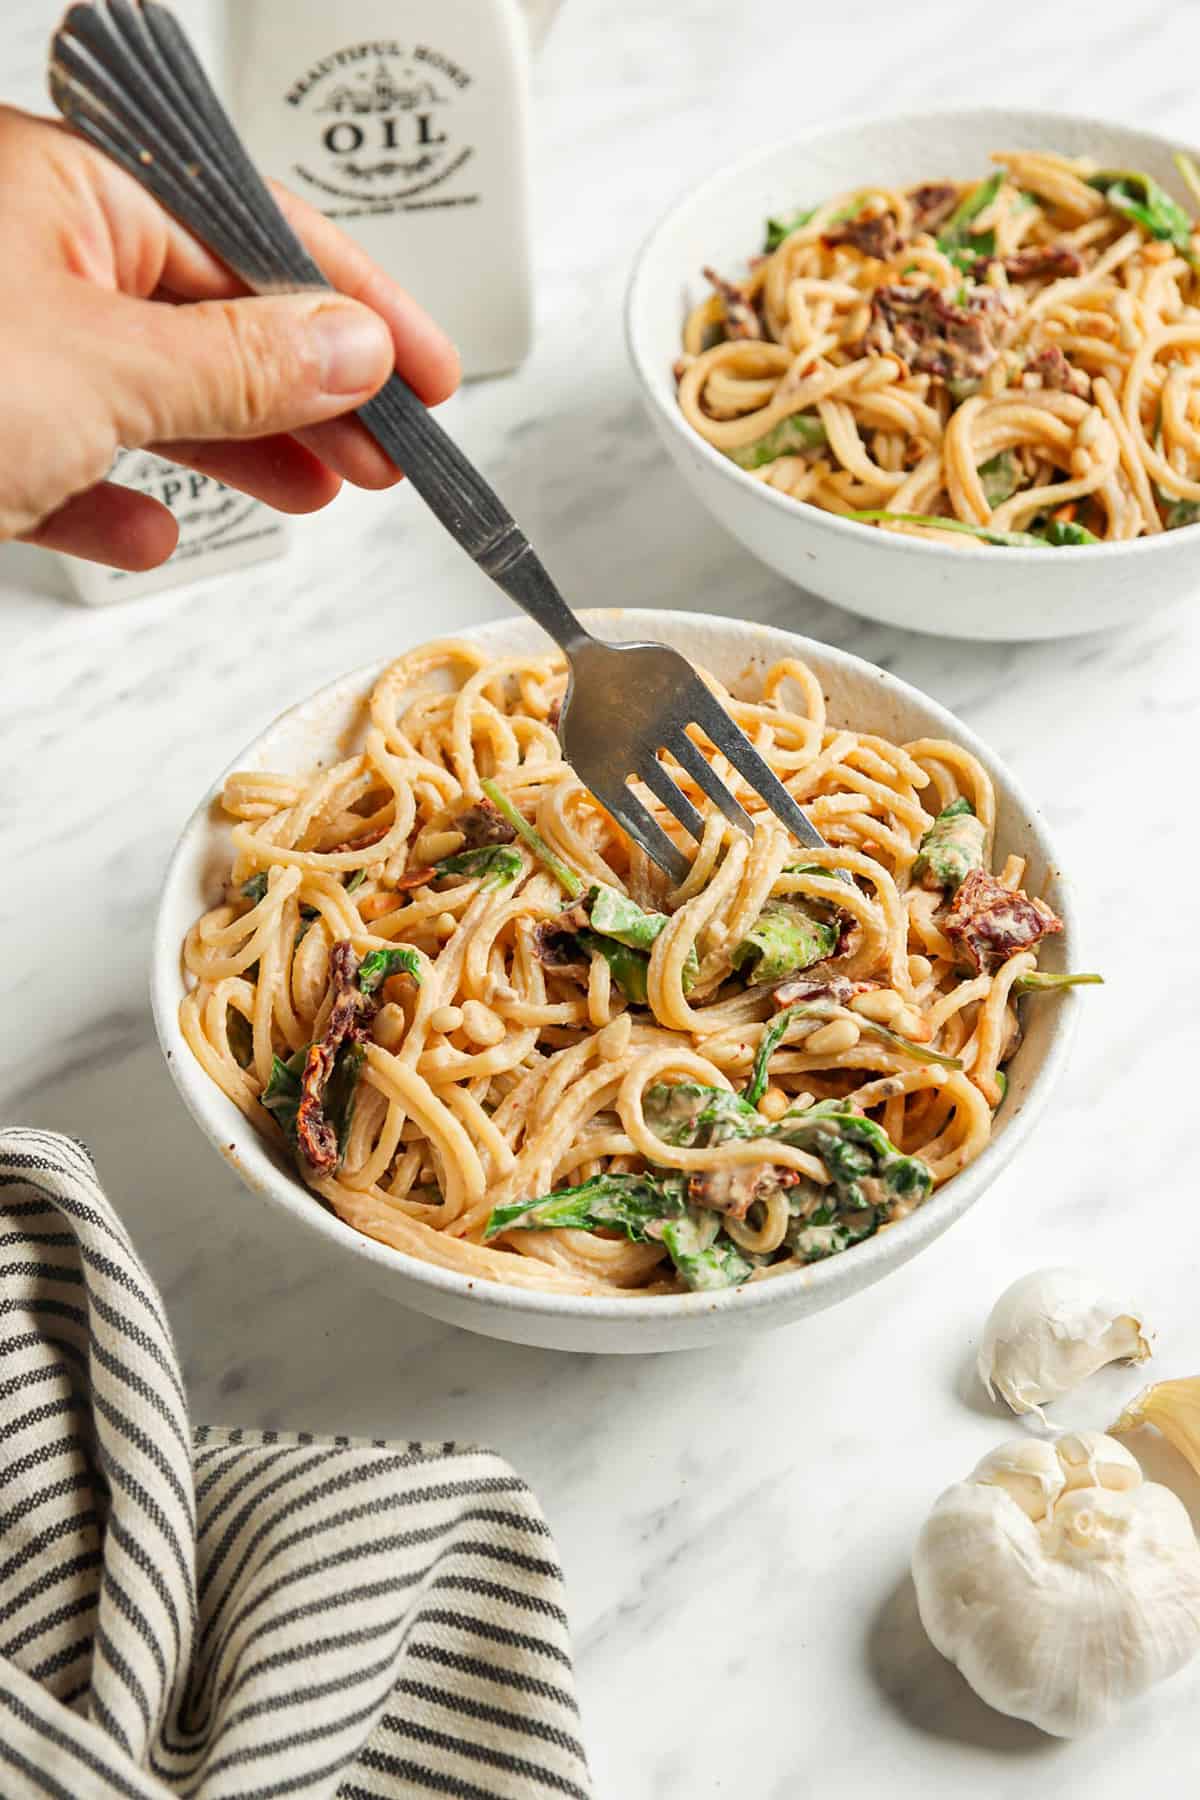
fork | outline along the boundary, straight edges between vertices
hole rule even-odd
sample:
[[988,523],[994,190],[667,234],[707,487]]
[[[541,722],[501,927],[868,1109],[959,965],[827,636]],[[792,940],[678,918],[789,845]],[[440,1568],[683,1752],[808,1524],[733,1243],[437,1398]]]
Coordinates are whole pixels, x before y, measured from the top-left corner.
[[[570,610],[524,534],[495,493],[400,376],[394,375],[357,415],[445,527],[487,575],[559,645],[568,660],[569,682],[559,727],[563,752],[585,786],[677,886],[687,878],[690,861],[628,783],[638,779],[693,840],[702,836],[704,818],[659,758],[665,751],[736,828],[752,836],[753,820],[686,730],[697,727],[802,845],[819,850],[828,846],[794,799],[685,658],[667,645],[605,642],[591,635]],[[96,0],[70,6],[51,46],[50,92],[65,120],[130,174],[225,262],[254,293],[330,286],[295,234],[251,161],[177,20],[161,0]]]

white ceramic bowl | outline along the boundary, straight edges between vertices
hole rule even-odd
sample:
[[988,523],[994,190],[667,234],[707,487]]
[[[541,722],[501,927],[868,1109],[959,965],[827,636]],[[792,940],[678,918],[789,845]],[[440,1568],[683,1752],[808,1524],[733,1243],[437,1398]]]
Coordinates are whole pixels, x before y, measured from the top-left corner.
[[694,189],[659,222],[637,258],[626,299],[626,341],[643,397],[669,454],[708,510],[745,546],[780,575],[852,611],[914,630],[979,639],[1049,638],[1111,628],[1158,611],[1200,589],[1200,530],[1192,528],[1120,544],[1074,549],[957,549],[850,522],[789,498],[753,479],[696,434],[679,411],[672,372],[686,312],[708,289],[699,272],[704,264],[735,272],[760,248],[764,219],[875,179],[901,186],[927,179],[969,177],[986,171],[992,149],[1045,148],[1097,157],[1104,165],[1143,170],[1190,205],[1170,158],[1177,147],[1158,136],[1076,116],[993,108],[868,119],[818,131],[752,155]]
[[[981,1157],[905,1221],[833,1259],[737,1291],[621,1300],[550,1295],[475,1280],[424,1263],[358,1234],[322,1207],[283,1158],[264,1141],[195,1061],[178,1028],[178,1007],[185,988],[180,956],[184,935],[200,913],[216,902],[229,861],[229,826],[219,813],[220,776],[187,824],[166,874],[154,945],[152,988],[157,1031],[177,1086],[197,1122],[257,1198],[282,1210],[320,1241],[332,1263],[351,1258],[387,1294],[406,1305],[471,1330],[508,1340],[568,1350],[631,1352],[682,1349],[796,1320],[869,1285],[909,1260],[973,1205],[1012,1155],[1039,1115],[1062,1063],[1079,998],[1072,990],[1027,1009],[1027,1035],[1009,1067],[1009,1090],[991,1142]],[[608,611],[582,615],[600,636],[650,638],[670,643],[736,688],[742,674],[786,656],[801,656],[818,673],[828,697],[831,717],[905,742],[920,736],[949,737],[969,747],[990,771],[998,792],[997,850],[1026,856],[1031,890],[1047,898],[1063,919],[1065,931],[1046,943],[1045,967],[1081,966],[1072,903],[1042,818],[998,760],[951,714],[896,678],[844,652],[764,626],[665,611]],[[362,719],[361,702],[383,666],[351,672],[283,714],[230,765],[305,774],[335,744],[353,744]],[[503,654],[546,647],[542,635],[524,619],[506,619],[463,634]]]

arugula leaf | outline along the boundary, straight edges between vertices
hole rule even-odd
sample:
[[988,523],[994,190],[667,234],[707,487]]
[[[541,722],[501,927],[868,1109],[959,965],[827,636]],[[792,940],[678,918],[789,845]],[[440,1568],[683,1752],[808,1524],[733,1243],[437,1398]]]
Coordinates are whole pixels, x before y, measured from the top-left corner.
[[898,1034],[877,1022],[855,1014],[844,1008],[825,1004],[801,1002],[776,1014],[766,1027],[757,1049],[749,1080],[741,1096],[747,1104],[756,1108],[768,1084],[770,1058],[781,1043],[791,1022],[798,1018],[808,1018],[817,1023],[844,1017],[853,1018],[862,1033],[890,1045],[916,1061],[956,1070],[963,1068],[961,1060],[930,1049]]
[[966,534],[1002,547],[1040,548],[1073,544],[1095,544],[1101,541],[1082,527],[1066,522],[1051,522],[1044,537],[1028,532],[999,530],[952,518],[895,512],[884,509],[862,509],[845,513],[844,517],[863,522],[900,522]]
[[616,940],[585,929],[577,934],[579,943],[589,952],[593,950],[602,955],[609,966],[613,978],[631,1004],[646,1006],[648,998],[647,980],[649,960],[648,955]]
[[258,904],[266,895],[268,888],[269,876],[268,871],[258,871],[241,886],[240,894]]
[[836,918],[824,919],[817,917],[798,901],[780,899],[767,901],[754,924],[731,954],[732,965],[752,984],[772,982],[835,955],[842,929]]
[[765,228],[764,253],[774,252],[787,236],[809,222],[817,208],[807,208],[786,216],[768,217]]
[[356,1042],[343,1044],[338,1051],[323,1097],[323,1106],[326,1117],[336,1130],[340,1155],[344,1155],[354,1114],[358,1082],[366,1055],[364,1045]]
[[787,1246],[798,1259],[806,1263],[816,1262],[837,1254],[874,1235],[882,1221],[877,1209],[868,1209],[839,1217],[827,1208],[821,1208],[806,1217],[798,1216],[790,1226],[785,1239]]
[[358,970],[357,977],[359,988],[366,994],[374,993],[388,977],[399,972],[410,974],[420,984],[420,958],[414,950],[405,945],[370,951],[364,956]]
[[799,1112],[789,1113],[771,1127],[770,1136],[816,1154],[824,1164],[840,1208],[858,1209],[902,1199],[919,1205],[932,1190],[931,1170],[921,1159],[900,1153],[880,1124],[847,1108],[841,1100],[826,1100]]
[[1101,543],[1101,539],[1086,528],[1071,520],[1051,518],[1047,523],[1043,534],[1047,544],[1058,547],[1077,545],[1095,545]]
[[827,432],[820,418],[799,411],[783,419],[761,437],[744,446],[726,452],[730,460],[745,471],[759,468],[784,455],[802,454],[807,450],[825,445]]
[[301,1080],[307,1057],[307,1046],[292,1054],[286,1061],[274,1055],[270,1079],[260,1098],[261,1105],[274,1116],[292,1145],[297,1146],[296,1119],[302,1093]]
[[1020,480],[1020,472],[1012,451],[1002,451],[979,466],[977,472],[981,482],[985,498],[991,508],[999,505],[1017,490]]
[[661,1237],[682,1280],[692,1291],[708,1291],[742,1284],[754,1273],[754,1266],[722,1231],[710,1243],[705,1243],[705,1216],[696,1209],[689,1207],[682,1217],[668,1219],[662,1226]]
[[1018,977],[1012,985],[1012,992],[1022,993],[1063,989],[1083,985],[1104,985],[1104,977],[1097,973],[1055,973],[1034,969]]
[[1172,500],[1166,509],[1164,524],[1167,530],[1174,530],[1200,523],[1200,502],[1192,500]]
[[532,824],[528,822],[492,779],[486,778],[480,782],[484,794],[496,809],[558,881],[570,898],[578,898],[584,891],[584,882],[554,851]]
[[913,865],[913,875],[925,885],[955,892],[971,871],[984,867],[985,828],[976,817],[970,801],[961,795],[942,810],[920,840],[919,851]]
[[631,948],[649,951],[669,922],[668,916],[661,913],[648,913],[628,897],[609,887],[596,884],[590,889],[588,897],[589,918],[593,930]]
[[483,877],[485,886],[498,888],[509,884],[519,876],[524,866],[520,853],[511,845],[495,844],[461,851],[444,858],[435,865],[435,874],[439,877],[454,874]]
[[[365,1058],[365,1050],[360,1043],[347,1043],[340,1047],[324,1092],[322,1105],[325,1116],[335,1128],[340,1153],[344,1153],[353,1119],[358,1081]],[[271,1077],[260,1098],[260,1103],[276,1118],[293,1149],[297,1150],[297,1116],[302,1097],[302,1079],[310,1047],[306,1046],[284,1061],[276,1055],[273,1059]]]
[[975,234],[971,229],[972,222],[992,204],[1006,178],[1006,170],[998,169],[990,176],[981,181],[960,203],[944,224],[936,240],[939,249],[961,270],[968,272],[978,257],[995,255],[996,246],[994,230]]
[[1000,1097],[993,1111],[997,1111],[1007,1097],[1009,1082],[1008,1075],[1001,1069],[996,1071],[995,1079],[1000,1091]]
[[1190,262],[1193,257],[1191,242],[1193,223],[1186,210],[1149,175],[1135,171],[1100,171],[1088,178],[1088,184],[1102,193],[1114,210],[1139,224],[1154,238],[1171,242]]
[[638,1174],[602,1173],[587,1182],[558,1190],[541,1198],[520,1201],[493,1209],[484,1229],[485,1241],[508,1229],[537,1230],[566,1228],[621,1231],[633,1242],[646,1242],[650,1225],[660,1220],[683,1214],[688,1177],[681,1172],[646,1172]]
[[792,1020],[799,1016],[805,1016],[805,1009],[798,1007],[793,1007],[780,1012],[768,1023],[759,1042],[749,1079],[743,1091],[742,1097],[746,1104],[756,1108],[768,1086],[770,1058],[782,1040]]
[[354,893],[366,880],[366,867],[354,871],[349,879],[344,882],[345,893]]

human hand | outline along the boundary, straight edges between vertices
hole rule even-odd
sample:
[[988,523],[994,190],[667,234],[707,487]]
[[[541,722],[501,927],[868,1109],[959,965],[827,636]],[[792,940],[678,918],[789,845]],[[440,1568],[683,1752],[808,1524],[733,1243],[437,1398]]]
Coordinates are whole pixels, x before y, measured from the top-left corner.
[[363,487],[386,487],[401,476],[357,421],[338,417],[365,402],[397,368],[428,405],[448,397],[458,383],[457,352],[432,320],[333,224],[282,188],[275,195],[320,268],[340,292],[248,298],[244,286],[114,163],[55,123],[0,106],[0,233],[9,273],[0,295],[0,353],[6,380],[0,415],[0,539],[16,537],[125,569],[146,569],[165,561],[176,545],[177,526],[169,510],[147,496],[104,480],[118,448],[150,448],[289,512],[316,511],[336,495],[343,477]]

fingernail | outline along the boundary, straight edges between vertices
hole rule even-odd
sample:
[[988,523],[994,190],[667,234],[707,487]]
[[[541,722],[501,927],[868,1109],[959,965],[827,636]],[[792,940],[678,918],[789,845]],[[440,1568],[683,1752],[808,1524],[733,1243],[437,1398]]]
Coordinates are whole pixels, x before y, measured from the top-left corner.
[[388,339],[387,329],[382,320],[364,309],[338,306],[325,308],[314,315],[310,327],[316,341],[323,392],[337,395],[349,395],[377,385],[387,353]]

